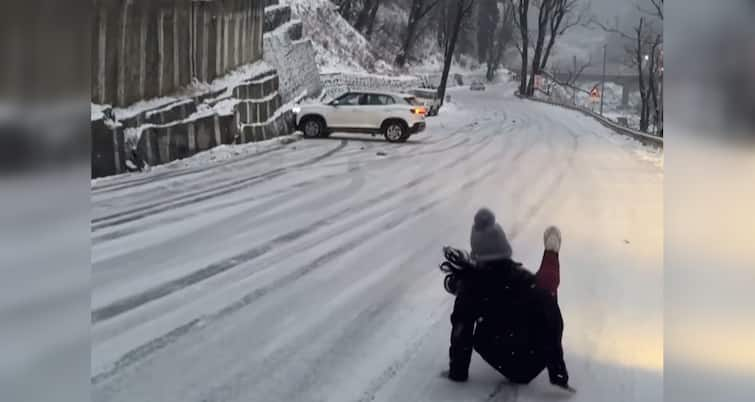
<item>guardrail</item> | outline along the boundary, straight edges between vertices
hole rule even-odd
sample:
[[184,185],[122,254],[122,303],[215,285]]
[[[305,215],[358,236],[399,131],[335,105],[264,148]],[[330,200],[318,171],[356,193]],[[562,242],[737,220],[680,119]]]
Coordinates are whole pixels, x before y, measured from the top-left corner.
[[654,136],[622,126],[615,122],[594,112],[575,105],[558,102],[531,97],[524,97],[520,95],[516,95],[521,98],[542,103],[558,106],[573,110],[580,112],[597,120],[598,122],[620,134],[629,136],[639,141],[645,145],[655,146],[653,147],[663,148],[663,137]]

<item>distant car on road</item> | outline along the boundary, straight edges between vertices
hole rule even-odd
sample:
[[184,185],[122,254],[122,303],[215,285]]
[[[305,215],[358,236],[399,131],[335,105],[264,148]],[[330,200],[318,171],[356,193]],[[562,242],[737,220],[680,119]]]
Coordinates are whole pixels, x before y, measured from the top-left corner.
[[427,115],[429,117],[438,115],[441,104],[437,89],[427,88],[415,88],[408,91],[411,95],[413,95],[421,102],[426,106],[428,110]]
[[484,91],[486,88],[484,84],[480,81],[474,81],[470,86],[470,90],[475,91]]
[[296,115],[296,126],[303,132],[305,137],[313,138],[318,137],[327,137],[333,132],[363,133],[370,134],[383,134],[388,142],[404,142],[412,135],[425,130],[427,109],[414,95],[373,91],[350,91],[326,103],[311,103],[298,105],[292,110]]

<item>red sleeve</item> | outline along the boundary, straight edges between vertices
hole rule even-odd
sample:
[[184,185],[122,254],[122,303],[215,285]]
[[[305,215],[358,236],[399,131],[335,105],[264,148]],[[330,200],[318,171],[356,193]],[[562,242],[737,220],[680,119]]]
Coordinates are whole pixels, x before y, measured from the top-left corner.
[[560,284],[560,267],[557,253],[550,251],[545,251],[542,260],[540,268],[536,275],[536,282],[537,286],[548,291],[550,293],[555,297],[557,294],[557,290]]

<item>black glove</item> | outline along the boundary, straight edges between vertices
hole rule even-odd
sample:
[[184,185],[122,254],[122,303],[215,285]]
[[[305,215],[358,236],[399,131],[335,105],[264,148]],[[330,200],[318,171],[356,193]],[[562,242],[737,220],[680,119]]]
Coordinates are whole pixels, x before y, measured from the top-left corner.
[[457,267],[461,269],[474,268],[474,262],[468,253],[462,250],[447,246],[443,248],[444,257],[447,261]]
[[453,295],[457,295],[458,291],[459,283],[459,279],[457,275],[451,274],[447,274],[444,280],[444,287],[447,292]]
[[443,273],[450,274],[454,274],[460,272],[461,270],[459,267],[454,265],[447,261],[444,261],[444,262],[440,264],[439,268]]

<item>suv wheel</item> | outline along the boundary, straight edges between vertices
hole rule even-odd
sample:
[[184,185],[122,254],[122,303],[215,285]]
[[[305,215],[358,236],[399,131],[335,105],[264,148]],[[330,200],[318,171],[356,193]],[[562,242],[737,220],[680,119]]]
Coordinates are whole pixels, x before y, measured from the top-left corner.
[[408,129],[404,123],[400,121],[389,121],[384,126],[384,134],[387,141],[392,142],[402,142],[408,140]]
[[326,135],[325,123],[321,119],[314,117],[304,119],[302,125],[302,129],[304,136],[308,138],[312,138],[325,137]]

